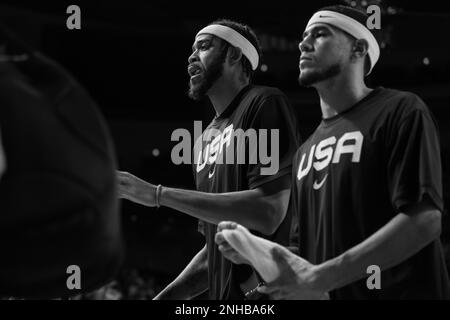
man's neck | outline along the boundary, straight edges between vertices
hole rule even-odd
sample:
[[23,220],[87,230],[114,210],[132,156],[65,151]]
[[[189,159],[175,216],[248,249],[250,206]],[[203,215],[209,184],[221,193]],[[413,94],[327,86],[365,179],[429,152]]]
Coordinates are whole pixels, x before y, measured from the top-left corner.
[[215,110],[217,116],[223,113],[228,106],[242,89],[250,83],[247,81],[226,81],[223,79],[218,79],[208,93],[208,95]]
[[345,77],[345,73],[338,76],[318,84],[315,86],[319,94],[322,113],[323,118],[325,119],[338,115],[354,105],[368,95],[373,90],[365,86],[364,80],[353,77]]

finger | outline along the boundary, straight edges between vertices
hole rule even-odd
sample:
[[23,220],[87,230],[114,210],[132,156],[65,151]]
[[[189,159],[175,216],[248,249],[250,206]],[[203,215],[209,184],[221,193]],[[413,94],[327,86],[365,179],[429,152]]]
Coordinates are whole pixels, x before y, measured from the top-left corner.
[[132,181],[133,178],[138,178],[128,172],[122,171],[116,171],[116,177],[121,180]]
[[131,180],[128,176],[122,175],[121,176],[117,176],[117,181],[119,185],[129,185],[131,184]]
[[232,248],[229,244],[225,242],[225,243],[220,244],[218,248],[221,252],[226,253],[230,252],[237,253],[235,249]]
[[245,259],[243,259],[241,255],[234,250],[233,249],[227,250],[226,250],[222,248],[220,251],[225,258],[236,264],[240,264],[245,263]]
[[222,232],[217,232],[215,236],[215,242],[217,245],[221,245],[222,243],[226,242],[226,240],[223,235]]
[[131,192],[131,186],[120,184],[119,184],[117,188],[117,193],[122,194],[130,194]]
[[218,231],[221,231],[227,229],[236,229],[238,225],[236,222],[228,221],[223,221],[218,224]]
[[134,195],[133,191],[131,187],[123,186],[119,186],[117,189],[117,194],[122,197],[126,198],[131,197]]
[[232,257],[233,259],[238,258],[243,259],[241,255],[232,247],[227,243],[224,243],[220,245],[219,244],[218,248],[221,253],[229,258]]
[[128,198],[127,194],[122,192],[118,192],[117,195],[119,199],[126,199]]
[[221,244],[218,248],[219,250],[222,254],[222,255],[226,257],[226,258],[231,260],[233,257],[233,252],[234,251],[230,250],[225,249]]
[[215,241],[217,245],[224,245],[226,249],[230,248],[231,250],[232,248],[230,244],[229,244],[224,235],[222,232],[217,232],[215,236]]

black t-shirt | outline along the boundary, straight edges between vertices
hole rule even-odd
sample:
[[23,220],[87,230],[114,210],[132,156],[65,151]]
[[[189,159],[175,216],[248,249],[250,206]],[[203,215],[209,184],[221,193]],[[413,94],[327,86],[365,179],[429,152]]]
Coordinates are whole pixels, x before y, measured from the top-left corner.
[[[213,119],[196,143],[199,148],[194,147],[194,162],[193,167],[197,190],[205,192],[216,193],[232,192],[253,189],[287,174],[291,174],[292,168],[292,159],[300,144],[300,137],[296,117],[285,95],[279,89],[267,87],[250,85],[243,88],[221,115]],[[214,240],[217,226],[200,220],[199,225],[199,231],[204,234],[207,242],[209,279],[209,299],[239,299],[243,297],[238,284],[251,274],[251,269],[245,265],[234,265],[222,256]],[[289,231],[291,223],[291,215],[289,211],[284,220],[271,239],[285,245],[289,244]],[[262,154],[271,158],[277,151],[278,146],[278,167],[274,157],[270,163]],[[272,147],[272,134],[276,139],[276,134],[274,130],[278,130],[279,135]]]
[[[435,122],[423,101],[414,94],[378,87],[353,107],[334,117],[322,121],[310,138],[299,148],[294,159],[292,200],[297,215],[300,239],[299,254],[316,265],[337,256],[366,239],[387,223],[407,206],[419,202],[426,196],[441,212],[443,208],[439,141]],[[333,291],[331,297],[337,299],[437,299],[450,297],[449,283],[440,240],[435,240],[409,259],[381,273],[381,290],[369,290],[364,279]]]

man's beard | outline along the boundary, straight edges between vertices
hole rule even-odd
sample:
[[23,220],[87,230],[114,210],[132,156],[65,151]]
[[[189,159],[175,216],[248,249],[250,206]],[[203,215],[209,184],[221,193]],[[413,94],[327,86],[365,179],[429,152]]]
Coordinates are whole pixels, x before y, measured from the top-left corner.
[[325,70],[321,71],[317,71],[303,74],[303,77],[301,71],[299,76],[298,81],[301,86],[305,86],[307,87],[318,82],[320,82],[328,79],[337,75],[341,72],[342,69],[340,63],[335,63],[337,64],[332,65]]
[[210,64],[208,70],[205,70],[202,76],[202,78],[198,83],[192,84],[190,80],[189,85],[188,96],[193,99],[198,101],[204,98],[207,92],[212,86],[215,82],[218,79],[222,76],[223,72],[223,68],[226,56],[226,55],[221,54],[215,58]]

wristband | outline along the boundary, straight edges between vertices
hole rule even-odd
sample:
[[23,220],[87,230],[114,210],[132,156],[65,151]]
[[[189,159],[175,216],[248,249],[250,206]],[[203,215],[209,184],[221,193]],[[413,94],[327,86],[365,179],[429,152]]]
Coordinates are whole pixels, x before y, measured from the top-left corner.
[[156,189],[155,200],[156,207],[159,208],[160,206],[160,198],[162,189],[162,185],[160,184],[159,184]]

